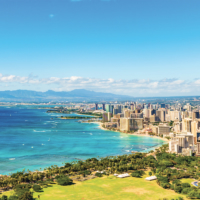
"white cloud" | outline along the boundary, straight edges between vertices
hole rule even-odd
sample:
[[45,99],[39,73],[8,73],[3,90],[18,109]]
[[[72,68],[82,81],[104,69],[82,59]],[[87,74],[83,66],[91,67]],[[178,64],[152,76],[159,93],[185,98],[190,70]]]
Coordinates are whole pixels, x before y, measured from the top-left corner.
[[43,78],[39,78],[36,76],[31,75],[31,76],[24,77],[13,75],[4,75],[0,73],[0,90],[4,90],[4,86],[9,86],[9,83],[12,90],[24,88],[30,89],[29,88],[35,89],[39,86],[44,89],[51,89],[59,91],[67,91],[75,89],[87,89],[97,91],[114,93],[119,94],[125,94],[133,96],[163,96],[174,95],[172,96],[181,95],[200,95],[200,78],[193,81],[182,80],[178,79],[165,79],[159,80],[143,79],[139,80],[135,79],[129,80],[116,80],[112,78],[106,79],[87,78],[75,76],[68,77],[62,78],[57,77]]

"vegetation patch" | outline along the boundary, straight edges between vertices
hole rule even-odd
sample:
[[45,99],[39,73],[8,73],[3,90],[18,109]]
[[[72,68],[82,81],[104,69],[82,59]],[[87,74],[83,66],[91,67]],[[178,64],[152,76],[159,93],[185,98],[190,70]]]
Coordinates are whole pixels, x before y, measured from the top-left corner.
[[[5,199],[7,195],[20,200],[30,200],[34,197],[41,196],[41,199],[47,199],[49,200],[60,199],[64,196],[70,199],[78,199],[82,196],[87,199],[93,199],[98,194],[102,194],[101,199],[139,199],[151,199],[149,195],[151,194],[153,200],[165,197],[170,200],[174,197],[195,198],[200,200],[200,191],[199,187],[192,186],[191,183],[193,179],[200,180],[200,158],[198,157],[184,156],[167,153],[168,145],[164,145],[153,153],[140,153],[118,156],[112,156],[98,159],[94,158],[88,159],[84,161],[80,161],[69,163],[65,163],[64,167],[52,166],[46,169],[42,172],[24,172],[26,171],[14,173],[10,176],[0,176],[0,189],[4,191],[1,198]],[[129,173],[132,177],[121,179],[113,176],[114,173],[120,174]],[[145,177],[153,175],[157,177],[157,181],[146,181]],[[12,190],[12,193],[5,191]],[[106,184],[110,187],[105,187]]]

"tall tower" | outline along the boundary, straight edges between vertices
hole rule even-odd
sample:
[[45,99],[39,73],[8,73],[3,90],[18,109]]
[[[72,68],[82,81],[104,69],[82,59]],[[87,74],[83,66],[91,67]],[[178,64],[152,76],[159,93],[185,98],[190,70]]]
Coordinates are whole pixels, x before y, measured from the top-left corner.
[[105,112],[106,108],[105,110],[105,104],[103,102],[102,107],[102,108]]

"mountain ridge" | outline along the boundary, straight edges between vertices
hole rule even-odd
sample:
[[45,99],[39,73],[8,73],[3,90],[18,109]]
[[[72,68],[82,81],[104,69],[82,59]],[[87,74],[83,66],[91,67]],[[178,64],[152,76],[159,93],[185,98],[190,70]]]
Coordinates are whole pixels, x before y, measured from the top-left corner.
[[32,90],[15,90],[11,91],[11,90],[0,91],[0,99],[9,100],[30,100],[49,100],[53,99],[64,100],[69,99],[73,100],[74,99],[89,100],[89,99],[93,100],[97,99],[95,100],[120,100],[133,98],[133,97],[126,95],[120,95],[109,93],[97,92],[84,89],[74,89],[76,90],[68,91],[57,91],[49,90],[45,92],[36,91]]

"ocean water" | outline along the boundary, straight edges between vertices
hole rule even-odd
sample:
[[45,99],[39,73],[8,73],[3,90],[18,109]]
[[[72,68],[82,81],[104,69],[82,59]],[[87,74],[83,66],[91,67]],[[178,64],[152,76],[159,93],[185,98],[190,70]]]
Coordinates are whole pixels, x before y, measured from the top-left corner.
[[70,114],[62,114],[46,113],[46,109],[36,109],[32,106],[22,106],[6,107],[0,106],[0,174],[7,174],[23,170],[41,170],[49,166],[54,165],[63,166],[65,162],[70,162],[76,160],[83,160],[94,157],[103,157],[113,155],[119,155],[131,153],[131,151],[137,151],[142,152],[150,150],[156,146],[164,144],[164,141],[154,138],[149,137],[133,136],[116,132],[101,130],[97,124],[78,123],[78,120],[63,120],[56,118],[61,115],[65,116]]

